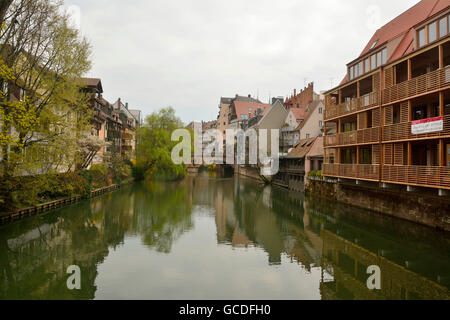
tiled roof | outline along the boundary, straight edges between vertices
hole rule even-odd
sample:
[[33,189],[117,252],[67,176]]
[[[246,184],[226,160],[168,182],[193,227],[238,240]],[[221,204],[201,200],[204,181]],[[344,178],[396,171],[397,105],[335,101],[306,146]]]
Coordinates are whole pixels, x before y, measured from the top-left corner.
[[88,87],[99,87],[103,92],[102,88],[101,79],[97,78],[81,78],[82,82]]
[[[387,64],[413,52],[414,48],[415,31],[414,27],[430,18],[436,14],[444,10],[450,6],[450,0],[422,0],[414,6],[398,16],[376,31],[357,59],[361,58],[372,52],[375,52],[391,41],[398,40],[398,45],[394,47],[392,55],[388,59]],[[349,78],[347,74],[338,86],[340,86],[348,82]]]
[[302,129],[315,110],[322,102],[321,100],[316,100],[318,101],[314,101],[308,105],[309,111],[304,119],[294,131],[297,131]]
[[286,158],[291,159],[297,159],[304,158],[306,155],[311,149],[314,143],[314,141],[318,138],[308,138],[310,139],[306,139],[300,140],[290,153],[288,155]]
[[[422,0],[414,6],[409,9],[376,31],[362,52],[360,56],[361,57],[365,55],[371,51],[375,51],[387,42],[396,38],[401,35],[406,34],[408,38],[406,42],[409,42],[408,39],[413,39],[414,35],[409,32],[414,26],[425,20],[440,11],[444,9],[450,5],[450,0]],[[377,41],[376,45],[371,49],[372,45]]]
[[313,145],[308,153],[308,157],[319,157],[324,155],[323,141],[323,137],[317,137]]
[[308,113],[307,110],[309,110],[305,107],[301,107],[303,108],[291,108],[290,110],[293,114],[297,121],[298,120],[304,120],[306,117]]

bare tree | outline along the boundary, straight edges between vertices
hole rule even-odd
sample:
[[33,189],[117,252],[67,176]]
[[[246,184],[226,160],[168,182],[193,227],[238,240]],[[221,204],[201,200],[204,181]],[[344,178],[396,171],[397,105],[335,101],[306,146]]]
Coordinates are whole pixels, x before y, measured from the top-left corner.
[[14,0],[2,0],[0,3],[0,24],[4,23],[3,22],[9,7],[13,1]]

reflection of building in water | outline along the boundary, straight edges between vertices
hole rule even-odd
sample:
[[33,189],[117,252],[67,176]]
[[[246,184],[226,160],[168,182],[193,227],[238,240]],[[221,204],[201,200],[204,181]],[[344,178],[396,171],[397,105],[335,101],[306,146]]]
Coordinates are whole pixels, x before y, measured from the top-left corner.
[[[320,251],[322,247],[320,237],[310,231],[305,232],[303,222],[303,211],[298,209],[303,206],[303,196],[297,193],[289,193],[284,190],[276,188],[263,188],[245,179],[235,179],[233,192],[225,188],[218,187],[217,192],[217,198],[215,204],[218,243],[226,243],[236,247],[245,247],[252,245],[262,248],[268,255],[269,264],[280,264],[282,255],[287,255],[292,260],[304,265],[308,271],[313,266],[320,266]],[[310,241],[309,237],[315,238]]]
[[[323,279],[320,287],[323,299],[382,299],[392,299],[396,300],[411,299],[444,300],[450,299],[450,296],[447,288],[397,264],[389,260],[343,238],[327,230],[322,230],[323,248],[323,266],[326,272],[333,276],[333,280],[327,282]],[[381,290],[376,290],[372,291],[368,289],[366,284],[368,277],[367,268],[372,265],[380,266],[381,272]]]

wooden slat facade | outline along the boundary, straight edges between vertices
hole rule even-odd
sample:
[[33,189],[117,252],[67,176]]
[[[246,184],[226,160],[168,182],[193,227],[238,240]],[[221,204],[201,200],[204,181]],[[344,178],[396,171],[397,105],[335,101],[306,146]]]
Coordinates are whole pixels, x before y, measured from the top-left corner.
[[[450,166],[444,166],[448,163],[447,149],[450,139],[450,106],[446,100],[450,94],[450,66],[445,66],[444,43],[440,46],[439,69],[427,73],[411,79],[412,74],[411,57],[407,60],[407,80],[397,84],[400,77],[405,80],[403,59],[393,66],[382,67],[380,71],[337,88],[325,97],[326,105],[324,115],[325,122],[336,123],[337,133],[323,137],[326,157],[322,172],[326,176],[354,179],[446,189],[450,189]],[[431,99],[435,99],[439,93],[439,112],[444,118],[442,131],[420,134],[412,134],[412,125],[413,115],[412,104],[419,96],[424,102],[429,94]],[[432,157],[426,161],[431,164],[439,164],[442,166],[414,166],[417,157],[411,155],[413,149],[411,141],[432,140],[433,144],[427,144]],[[356,87],[356,93],[360,94],[361,83],[365,82],[365,91],[368,77],[372,77],[372,93],[339,104],[343,93],[348,96],[350,91],[350,86]],[[371,164],[360,164],[367,161],[367,148],[371,148]],[[346,164],[338,162],[354,160],[355,149],[357,154],[356,164]],[[349,150],[345,149],[346,157],[341,159],[342,148],[353,148]],[[349,132],[341,131],[350,128],[357,129]]]
[[388,104],[397,101],[399,101],[420,95],[430,93],[440,89],[447,88],[450,86],[450,66],[433,71],[390,87],[386,87],[383,91],[383,104]]

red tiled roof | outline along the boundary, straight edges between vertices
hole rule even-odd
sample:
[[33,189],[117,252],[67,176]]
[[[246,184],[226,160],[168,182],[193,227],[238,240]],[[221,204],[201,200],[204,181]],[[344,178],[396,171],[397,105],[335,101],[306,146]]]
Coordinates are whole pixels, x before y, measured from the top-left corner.
[[308,113],[306,107],[301,107],[303,108],[291,108],[290,110],[294,115],[296,119],[297,120],[301,120],[305,119]]
[[[411,28],[433,15],[449,6],[450,4],[450,0],[423,0],[418,3],[379,29],[375,33],[359,56],[361,57],[372,51],[374,51],[389,41],[401,35],[406,33],[410,36],[409,32]],[[378,41],[374,48],[370,49],[375,41]]]
[[237,117],[239,121],[242,121],[241,115],[248,115],[249,113],[249,108],[251,108],[251,115],[252,117],[256,115],[256,110],[261,109],[263,110],[263,115],[270,109],[271,105],[269,104],[265,104],[253,102],[241,101],[234,101],[235,109]]
[[287,156],[286,158],[291,159],[300,159],[305,157],[306,155],[311,149],[314,143],[317,138],[315,138],[317,137],[300,140],[297,144]]
[[[381,28],[377,30],[365,47],[358,59],[371,52],[374,52],[387,43],[397,38],[401,39],[399,43],[392,54],[388,59],[387,64],[409,54],[414,51],[414,47],[415,31],[414,27],[424,21],[436,14],[442,11],[450,6],[450,0],[423,0],[395,18]],[[340,86],[348,82],[349,78],[347,73],[345,78],[341,81]],[[376,42],[376,45],[371,49],[372,45]]]

